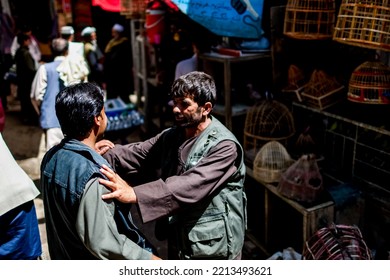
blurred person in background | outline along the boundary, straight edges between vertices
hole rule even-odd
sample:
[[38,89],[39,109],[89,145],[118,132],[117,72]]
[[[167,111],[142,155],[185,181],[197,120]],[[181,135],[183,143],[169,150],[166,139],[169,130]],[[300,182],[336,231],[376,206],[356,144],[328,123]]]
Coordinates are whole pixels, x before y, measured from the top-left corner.
[[132,53],[130,41],[124,34],[124,27],[119,24],[115,24],[111,30],[112,38],[105,47],[104,56],[104,77],[106,85],[107,99],[110,99],[119,97],[126,103],[130,102],[129,96],[132,94],[134,89],[133,84],[132,59]]
[[31,102],[30,95],[32,83],[36,72],[36,68],[34,60],[29,50],[29,46],[31,45],[31,37],[22,32],[17,35],[17,41],[20,47],[16,50],[15,57],[16,72],[17,76],[16,78],[17,84],[17,95],[20,101],[21,107],[21,112],[22,120],[24,124],[29,124],[38,125],[38,116]]
[[15,160],[3,139],[0,126],[0,192],[1,190],[0,200],[0,260],[35,260],[41,257],[42,253],[42,249],[34,200],[40,193],[34,183],[31,179],[18,164]]
[[52,147],[60,142],[64,137],[58,120],[55,111],[55,98],[59,91],[70,84],[74,83],[87,82],[86,68],[85,70],[86,65],[80,64],[78,59],[75,60],[73,56],[69,56],[68,53],[69,42],[63,38],[57,38],[52,41],[52,52],[55,57],[53,61],[40,66],[35,76],[32,87],[30,97],[34,107],[39,115],[39,120],[41,128],[44,130],[46,137],[46,150],[48,150]]
[[[28,25],[23,25],[21,29],[19,34],[22,33],[28,36],[29,37],[31,42],[28,47],[29,51],[31,55],[34,60],[35,66],[35,70],[37,70],[41,61],[42,55],[39,45],[38,41],[32,33],[32,28]],[[11,53],[14,58],[16,54],[16,52],[21,45],[20,44],[17,39],[16,35],[11,46]]]
[[84,56],[88,64],[90,70],[90,74],[88,76],[88,81],[97,83],[100,86],[104,88],[105,86],[103,83],[103,59],[104,57],[102,52],[97,44],[96,28],[87,26],[82,30],[81,35],[83,39],[84,45]]
[[2,2],[0,0],[0,97],[4,110],[8,110],[8,102],[7,98],[11,93],[11,80],[6,79],[6,75],[10,68],[13,64],[13,57],[11,53],[11,47],[15,34],[14,35],[15,27],[15,23],[11,15],[11,12],[9,6],[8,9],[4,7]]
[[69,55],[76,55],[82,57],[84,57],[84,47],[83,43],[74,41],[74,34],[75,32],[73,27],[71,26],[62,26],[60,30],[60,37],[68,41],[69,43]]

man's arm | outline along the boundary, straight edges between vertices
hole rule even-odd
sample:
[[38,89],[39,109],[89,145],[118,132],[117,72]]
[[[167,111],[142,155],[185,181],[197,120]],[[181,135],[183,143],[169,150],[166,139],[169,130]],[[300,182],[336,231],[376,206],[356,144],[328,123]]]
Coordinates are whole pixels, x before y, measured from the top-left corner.
[[32,83],[30,95],[31,101],[36,112],[40,115],[40,106],[44,96],[47,86],[47,76],[46,69],[44,65],[40,65],[35,75],[34,79]]
[[100,179],[102,183],[113,191],[101,197],[104,199],[115,198],[125,203],[137,203],[141,212],[142,219],[144,223],[169,215],[175,211],[200,201],[211,194],[225,183],[237,169],[237,147],[235,143],[231,141],[223,141],[211,150],[209,154],[204,158],[193,168],[179,175],[169,177],[165,181],[161,179],[137,186],[136,188],[132,188],[115,173],[107,168],[100,171],[107,176],[109,180]]
[[99,184],[97,178],[88,182],[81,201],[76,222],[76,228],[81,239],[90,251],[99,258],[104,259],[124,259],[137,260],[160,259],[150,252],[142,248],[123,234],[119,233],[114,218],[115,206],[113,201],[102,201],[101,196],[108,191],[105,187]]

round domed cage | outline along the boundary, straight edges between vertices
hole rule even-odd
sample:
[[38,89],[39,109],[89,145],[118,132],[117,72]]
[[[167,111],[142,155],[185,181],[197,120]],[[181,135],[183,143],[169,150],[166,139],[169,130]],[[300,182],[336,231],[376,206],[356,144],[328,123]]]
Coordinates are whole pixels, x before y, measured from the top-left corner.
[[341,225],[331,224],[330,226],[319,229],[310,239],[305,242],[304,251],[303,249],[302,259],[307,260],[371,260],[372,258],[371,253],[363,238],[361,232],[357,226]]
[[278,141],[286,145],[289,138],[293,136],[295,132],[295,128],[293,116],[287,106],[280,102],[275,100],[263,100],[250,108],[247,113],[245,121],[243,144],[246,160],[250,161],[251,166],[255,157],[263,145],[270,141]]
[[388,51],[390,51],[390,31],[389,27],[390,11],[389,0],[343,0],[340,6],[333,36],[333,40],[342,43],[367,48]]
[[352,74],[349,82],[348,99],[349,100],[354,102],[370,104],[390,104],[390,67],[377,61],[367,61],[362,64],[355,69]]
[[256,179],[263,182],[268,183],[278,182],[282,173],[294,162],[291,158],[285,147],[277,141],[270,141],[263,146],[259,151],[256,156],[254,160],[253,167],[253,174]]

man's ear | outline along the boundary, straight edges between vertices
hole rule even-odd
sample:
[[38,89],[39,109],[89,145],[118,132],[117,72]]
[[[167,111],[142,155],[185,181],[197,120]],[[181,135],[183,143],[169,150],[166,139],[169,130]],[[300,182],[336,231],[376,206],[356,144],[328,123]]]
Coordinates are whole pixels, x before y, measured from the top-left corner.
[[101,125],[101,121],[104,119],[102,117],[99,113],[99,115],[94,117],[95,124],[99,126]]
[[202,112],[206,115],[210,114],[212,109],[212,103],[210,102],[206,102],[203,107],[204,107],[204,112]]

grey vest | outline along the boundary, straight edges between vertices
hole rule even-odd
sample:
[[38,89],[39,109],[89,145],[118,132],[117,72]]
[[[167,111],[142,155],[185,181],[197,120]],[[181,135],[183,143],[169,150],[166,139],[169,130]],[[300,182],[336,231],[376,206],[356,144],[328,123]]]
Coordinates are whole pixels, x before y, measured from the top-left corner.
[[197,140],[188,157],[185,168],[187,170],[195,166],[210,150],[213,147],[223,140],[230,140],[236,143],[240,161],[240,165],[234,175],[212,196],[205,200],[191,207],[191,211],[184,211],[177,215],[171,218],[172,225],[176,226],[179,254],[182,259],[233,259],[240,253],[243,246],[247,219],[246,212],[246,196],[244,191],[245,169],[243,158],[243,149],[233,134],[214,117],[212,122],[202,133]]

